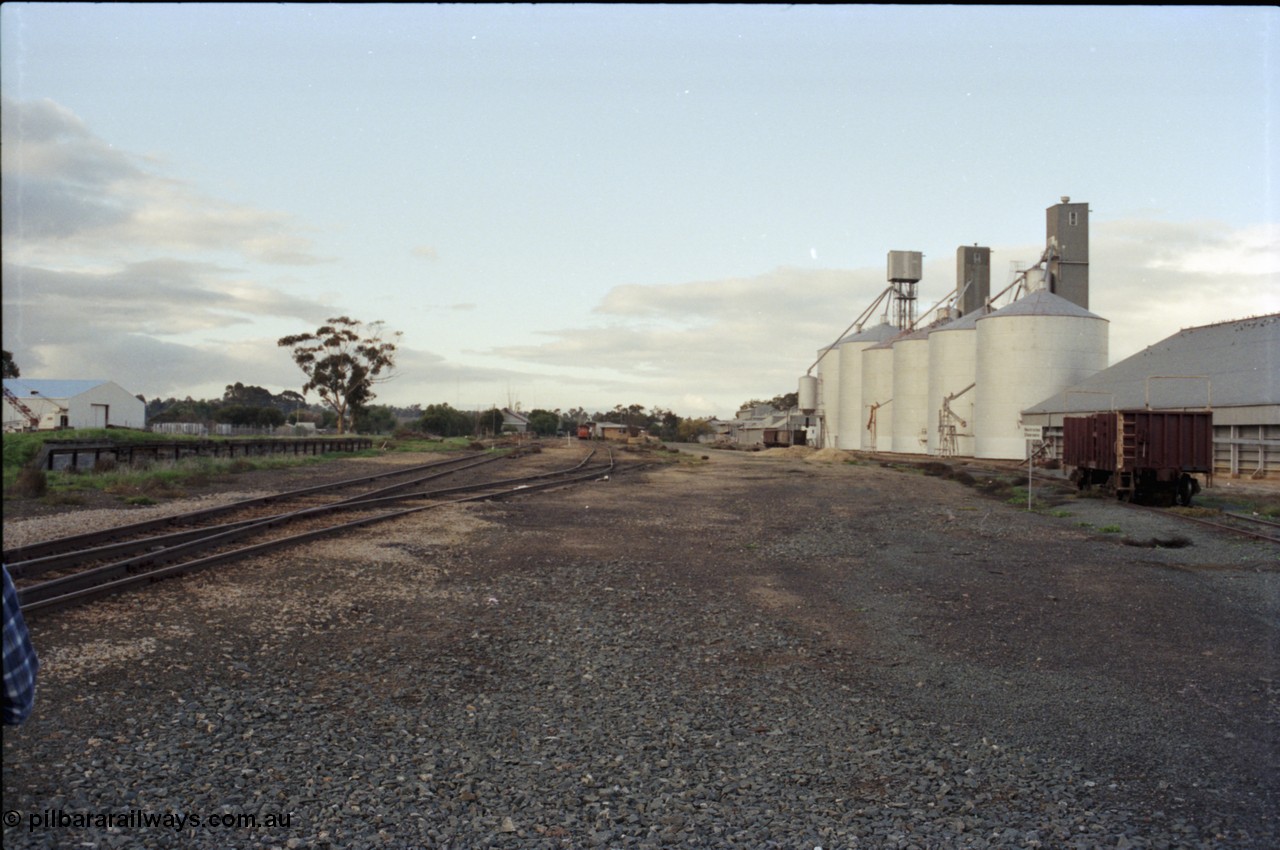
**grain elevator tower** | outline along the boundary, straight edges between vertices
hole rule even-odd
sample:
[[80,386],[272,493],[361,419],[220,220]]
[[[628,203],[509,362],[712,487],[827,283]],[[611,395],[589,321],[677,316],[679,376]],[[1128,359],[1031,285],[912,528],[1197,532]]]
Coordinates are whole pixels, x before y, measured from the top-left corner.
[[990,247],[971,246],[962,246],[957,249],[957,305],[960,315],[968,315],[982,309],[990,295],[990,273],[991,269],[990,256],[991,252]]
[[1088,203],[1071,203],[1069,196],[1061,196],[1060,203],[1047,209],[1048,285],[1049,291],[1087,310],[1089,297],[1088,272]]

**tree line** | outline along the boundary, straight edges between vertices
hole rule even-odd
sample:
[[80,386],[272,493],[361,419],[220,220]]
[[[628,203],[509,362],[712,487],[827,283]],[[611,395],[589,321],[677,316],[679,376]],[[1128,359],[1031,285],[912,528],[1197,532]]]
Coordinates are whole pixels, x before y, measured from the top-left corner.
[[[221,399],[144,399],[148,423],[211,422],[270,429],[284,425],[309,424],[324,430],[337,430],[337,413],[322,403],[308,403],[301,394],[290,390],[275,394],[262,387],[238,383],[227,386]],[[349,429],[362,434],[418,433],[435,437],[483,437],[500,435],[511,428],[503,411],[496,407],[474,410],[460,410],[445,402],[406,406],[370,405],[356,409]],[[693,441],[712,430],[707,419],[682,417],[667,408],[618,404],[607,410],[590,411],[582,407],[531,410],[520,414],[528,421],[527,431],[546,437],[576,434],[579,424],[609,422],[626,426],[633,435],[649,434],[665,441]]]
[[[460,411],[445,403],[400,408],[373,404],[375,386],[395,377],[398,332],[387,331],[382,321],[367,323],[344,316],[331,318],[314,331],[279,338],[277,345],[288,350],[306,379],[299,392],[288,390],[275,395],[262,387],[238,383],[227,385],[221,400],[140,399],[146,404],[147,420],[153,423],[180,422],[213,422],[268,429],[287,424],[311,423],[320,429],[377,434],[391,433],[399,429],[414,430],[441,437],[497,435],[507,427],[502,410]],[[712,430],[708,419],[685,419],[669,410],[637,404],[618,405],[607,411],[589,412],[580,407],[565,411],[536,409],[526,414],[528,429],[544,437],[573,432],[583,423],[610,421],[625,426],[632,435],[646,433],[667,441],[693,441]],[[743,407],[766,403],[784,411],[795,405],[795,393],[777,396],[769,402],[749,401]],[[4,377],[19,377],[19,371],[11,353],[3,351]],[[315,391],[321,403],[307,404],[305,393]]]

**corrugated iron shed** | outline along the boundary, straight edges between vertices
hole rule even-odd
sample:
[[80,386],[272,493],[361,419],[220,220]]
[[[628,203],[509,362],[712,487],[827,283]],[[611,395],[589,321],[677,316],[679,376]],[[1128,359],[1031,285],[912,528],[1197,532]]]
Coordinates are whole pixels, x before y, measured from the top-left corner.
[[1120,409],[1192,409],[1213,406],[1216,424],[1233,424],[1236,408],[1243,424],[1280,423],[1280,313],[1256,317],[1186,329],[1025,410],[1023,416],[1041,418],[1049,415],[1053,425],[1060,422],[1055,414]]

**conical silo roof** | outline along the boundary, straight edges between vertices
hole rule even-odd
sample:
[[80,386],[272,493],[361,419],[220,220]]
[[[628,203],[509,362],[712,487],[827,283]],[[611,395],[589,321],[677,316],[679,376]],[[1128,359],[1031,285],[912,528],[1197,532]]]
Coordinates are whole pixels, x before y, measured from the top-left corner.
[[1016,316],[1058,316],[1105,320],[1080,306],[1047,290],[1037,290],[998,310],[980,317],[975,321]]

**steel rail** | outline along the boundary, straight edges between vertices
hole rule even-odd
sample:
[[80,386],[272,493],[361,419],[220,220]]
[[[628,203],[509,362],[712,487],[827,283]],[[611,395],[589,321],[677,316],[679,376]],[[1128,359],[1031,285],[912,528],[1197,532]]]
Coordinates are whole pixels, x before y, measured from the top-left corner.
[[[193,572],[216,565],[308,541],[339,532],[452,504],[500,499],[567,485],[590,479],[598,479],[616,467],[610,454],[609,462],[600,468],[582,471],[582,463],[560,474],[566,476],[554,480],[509,487],[512,481],[544,479],[556,473],[545,473],[525,478],[473,485],[473,489],[492,489],[500,484],[503,489],[425,505],[409,507],[272,540],[128,576],[129,567],[141,565],[127,561],[95,568],[86,572],[19,589],[21,610],[26,613],[65,607],[120,592],[139,585],[151,583],[171,576]],[[319,507],[316,512],[351,509],[361,507],[358,503]],[[271,520],[263,526],[280,523]],[[239,537],[251,530],[243,529]]]
[[1223,514],[1227,516],[1240,520],[1266,526],[1272,528],[1280,529],[1280,522],[1273,521],[1262,517],[1228,511]]
[[[215,507],[123,525],[110,529],[76,535],[14,547],[3,552],[3,558],[13,574],[13,565],[65,551],[80,549],[87,545],[93,546],[105,541],[117,539],[122,536],[138,534],[169,526],[186,524],[259,505],[341,489],[387,478],[475,460],[471,455],[463,455],[421,465],[319,485],[242,500]],[[510,455],[495,455],[482,459],[479,463],[491,462]]]
[[[295,519],[385,502],[415,498],[435,493],[468,492],[481,484],[416,494],[388,495],[397,491],[491,462],[498,458],[487,458],[364,494],[348,497],[326,505],[310,506],[272,515],[241,520],[161,535],[125,541],[8,564],[10,575],[16,579],[36,577],[58,569],[115,556],[139,553],[138,557],[117,563],[130,568],[156,562],[159,553],[172,554],[197,548],[201,543],[214,544],[219,540],[234,539],[234,535],[257,531]],[[580,468],[591,458],[588,454],[587,459],[566,471]],[[75,575],[89,575],[88,570]]]
[[[1199,524],[1217,530],[1240,535],[1266,542],[1280,544],[1280,538],[1256,531],[1212,520],[1208,518],[1192,516],[1162,508],[1117,501],[1116,503],[1132,510],[1149,512],[1179,520]],[[1254,521],[1254,518],[1225,512],[1222,515],[1244,520]],[[1263,524],[1274,525],[1262,519]]]

